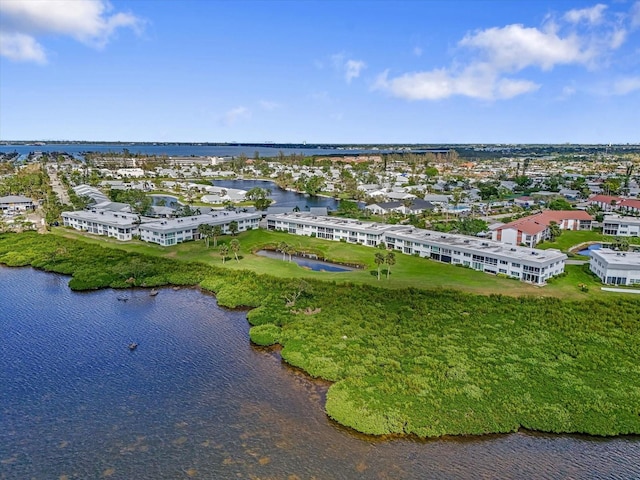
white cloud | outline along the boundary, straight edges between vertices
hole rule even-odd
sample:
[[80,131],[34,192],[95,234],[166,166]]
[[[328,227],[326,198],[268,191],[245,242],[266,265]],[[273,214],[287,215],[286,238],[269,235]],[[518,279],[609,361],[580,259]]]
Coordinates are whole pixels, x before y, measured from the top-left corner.
[[557,64],[586,63],[592,59],[595,54],[592,50],[583,46],[580,37],[574,34],[562,38],[552,29],[544,31],[515,24],[500,28],[492,28],[465,36],[458,45],[478,49],[494,65],[498,68],[506,70],[520,70],[530,66],[537,66],[547,71]]
[[632,27],[640,27],[640,1],[637,1],[632,7],[630,12],[631,24]]
[[46,55],[41,45],[32,37],[18,33],[8,33],[0,32],[0,55],[15,61],[25,61],[38,63],[42,64],[46,63]]
[[392,79],[388,79],[388,70],[380,75],[374,84],[373,89],[390,91],[394,96],[411,100],[438,100],[457,95],[486,100],[506,99],[536,90],[541,86],[530,81],[505,78],[499,78],[498,74],[488,64],[475,64],[458,73],[452,72],[446,69],[438,69],[426,72],[409,73]]
[[366,68],[366,64],[362,61],[356,60],[348,60],[345,64],[345,79],[347,83],[350,83],[353,78],[357,78],[360,76],[360,72],[365,68]]
[[264,109],[265,110],[273,110],[281,107],[282,106],[278,103],[273,101],[264,100],[260,100],[259,103],[260,107]]
[[251,111],[247,108],[243,106],[238,106],[226,112],[223,118],[223,124],[227,126],[231,126],[235,124],[240,121],[247,120],[251,117]]
[[[15,38],[22,38],[22,44],[40,45],[37,40],[38,35],[52,34],[68,36],[88,45],[98,48],[104,47],[115,32],[121,28],[130,28],[139,34],[144,23],[141,19],[130,13],[114,12],[112,6],[105,0],[1,0],[0,5],[0,15],[2,15],[2,35],[11,35]],[[27,49],[24,55],[12,59],[37,61],[30,58]],[[40,47],[43,56],[45,51]]]
[[640,75],[635,77],[628,77],[620,79],[614,83],[613,89],[613,93],[617,95],[625,95],[640,89]]
[[590,24],[598,24],[602,22],[604,12],[607,8],[607,6],[603,4],[598,4],[590,8],[578,9],[574,9],[567,11],[563,17],[566,21],[576,24],[583,22]]
[[[603,68],[607,63],[609,55],[626,41],[628,32],[619,21],[613,21],[607,15],[607,5],[599,4],[589,8],[570,11],[558,18],[550,16],[540,28],[514,24],[467,33],[458,43],[459,48],[471,53],[466,63],[453,63],[448,67],[434,68],[426,71],[406,73],[391,77],[388,70],[378,77],[371,89],[387,91],[394,96],[411,100],[437,100],[457,95],[486,100],[507,99],[538,90],[542,85],[524,78],[513,78],[513,75],[534,68],[547,72],[558,66],[577,65],[590,69]],[[640,21],[640,1],[634,5]]]
[[344,76],[345,82],[350,83],[355,78],[359,77],[361,72],[366,66],[365,61],[351,59],[347,59],[345,53],[339,53],[331,56],[330,59],[334,69]]

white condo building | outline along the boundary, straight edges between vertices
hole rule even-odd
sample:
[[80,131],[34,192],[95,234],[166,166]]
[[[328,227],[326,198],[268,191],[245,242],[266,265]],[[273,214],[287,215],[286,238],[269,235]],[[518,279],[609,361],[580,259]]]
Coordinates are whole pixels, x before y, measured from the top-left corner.
[[285,231],[289,233],[371,246],[384,242],[388,247],[406,254],[411,254],[494,274],[501,274],[539,285],[544,285],[547,279],[563,273],[566,255],[555,249],[543,250],[509,245],[499,242],[462,235],[449,234],[406,226],[383,224],[336,217],[318,216],[307,213],[285,213],[267,215],[267,229]]
[[238,232],[258,228],[261,213],[232,212],[228,211],[216,211],[206,214],[169,219],[157,219],[144,217],[131,213],[115,212],[97,209],[90,211],[74,211],[62,213],[63,225],[74,229],[98,235],[103,235],[124,241],[131,240],[134,235],[140,235],[141,240],[165,246],[173,245],[186,241],[199,239],[200,235],[197,229],[200,224],[218,225],[222,227],[223,234],[230,233],[229,225],[235,221],[238,227]]
[[140,218],[137,214],[99,210],[91,211],[76,211],[62,212],[63,225],[68,227],[98,235],[103,235],[125,241],[132,239],[133,235],[137,234],[138,225]]
[[139,230],[141,240],[165,246],[173,245],[186,241],[199,239],[198,226],[204,224],[215,226],[221,226],[224,235],[230,233],[229,225],[235,221],[238,226],[238,232],[242,232],[251,229],[258,228],[261,215],[260,213],[247,213],[224,211],[219,211],[207,214],[169,219],[163,219],[144,223],[140,225]]
[[614,236],[625,236],[640,237],[640,217],[636,217],[616,215],[605,215],[603,222],[603,234]]
[[604,284],[625,285],[635,285],[640,284],[640,253],[634,252],[620,252],[605,248],[591,251],[590,270],[598,276]]

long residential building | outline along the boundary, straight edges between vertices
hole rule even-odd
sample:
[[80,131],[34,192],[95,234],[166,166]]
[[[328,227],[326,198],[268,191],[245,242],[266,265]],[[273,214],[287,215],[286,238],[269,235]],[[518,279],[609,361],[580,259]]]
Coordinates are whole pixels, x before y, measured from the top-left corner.
[[261,217],[261,213],[252,213],[221,211],[216,211],[211,213],[170,219],[163,219],[144,223],[139,226],[140,238],[141,240],[165,246],[173,245],[186,241],[199,239],[198,226],[205,224],[222,227],[223,234],[231,233],[230,224],[236,221],[239,232],[257,228]]
[[411,227],[360,221],[353,219],[312,215],[308,213],[284,213],[267,215],[267,229],[285,231],[293,234],[311,236],[337,241],[360,244],[373,247],[383,242],[390,248],[406,254],[415,255],[494,274],[500,274],[538,285],[544,285],[549,278],[563,273],[566,255],[555,249],[541,250],[525,247],[507,245],[503,243],[462,235],[450,234]]
[[623,236],[640,237],[640,217],[636,217],[616,215],[605,215],[603,221],[603,234],[614,236]]
[[138,232],[138,225],[140,218],[137,214],[99,210],[83,211],[74,211],[62,212],[63,225],[68,227],[98,235],[103,235],[124,241],[131,240]]
[[640,253],[628,252],[620,252],[604,248],[591,251],[590,270],[598,276],[603,283],[617,285],[640,285]]
[[186,241],[199,239],[198,226],[202,224],[217,225],[221,226],[223,234],[231,233],[230,224],[235,221],[239,232],[257,228],[262,214],[227,211],[215,211],[211,213],[170,219],[157,219],[140,216],[136,214],[95,209],[90,211],[71,211],[62,213],[63,225],[74,229],[98,235],[103,235],[124,241],[131,240],[134,235],[140,235],[141,240],[165,246],[173,245]]

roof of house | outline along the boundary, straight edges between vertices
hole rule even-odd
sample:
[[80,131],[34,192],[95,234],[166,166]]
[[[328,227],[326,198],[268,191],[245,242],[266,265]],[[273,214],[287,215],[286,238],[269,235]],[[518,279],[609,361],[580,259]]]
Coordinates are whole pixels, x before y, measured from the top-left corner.
[[15,195],[10,195],[8,196],[0,197],[0,203],[33,203],[33,200],[29,198],[23,196]]
[[521,231],[526,234],[535,235],[545,230],[552,221],[558,223],[567,220],[593,220],[592,216],[585,211],[577,210],[548,210],[546,211],[519,219],[498,227],[499,230],[508,229],[513,229]]

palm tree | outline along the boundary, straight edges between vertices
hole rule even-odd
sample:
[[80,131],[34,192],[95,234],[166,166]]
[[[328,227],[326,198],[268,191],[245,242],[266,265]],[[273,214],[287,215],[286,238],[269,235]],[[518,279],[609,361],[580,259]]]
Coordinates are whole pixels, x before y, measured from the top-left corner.
[[393,252],[388,252],[388,253],[385,258],[385,262],[388,266],[386,274],[387,279],[389,278],[390,270],[391,270],[391,266],[395,265],[395,253]]
[[238,255],[238,253],[240,249],[240,243],[238,239],[232,239],[230,243],[231,250],[233,251],[236,261],[239,262]]
[[374,261],[377,266],[377,276],[378,282],[380,279],[380,271],[381,265],[385,263],[385,256],[381,253],[375,253],[375,257]]
[[234,220],[230,222],[228,227],[230,232],[234,236],[237,234],[238,230],[238,222]]
[[287,260],[286,259],[286,254],[289,246],[288,245],[286,242],[283,241],[279,243],[278,246],[277,250],[281,251],[283,255],[283,261]]
[[202,224],[198,225],[197,230],[200,235],[205,241],[207,248],[209,248],[209,239],[212,233],[212,226],[207,224]]
[[285,252],[289,255],[289,260],[291,263],[292,259],[292,255],[296,253],[296,250],[294,246],[292,245],[287,244]]
[[222,227],[220,225],[216,225],[212,227],[211,234],[214,240],[214,247],[218,246],[217,245],[217,237],[221,236],[223,233]]
[[220,254],[222,258],[222,263],[224,264],[229,250],[228,246],[226,244],[222,244],[220,247]]
[[549,224],[549,239],[553,242],[562,233],[559,225],[555,221],[551,221]]

